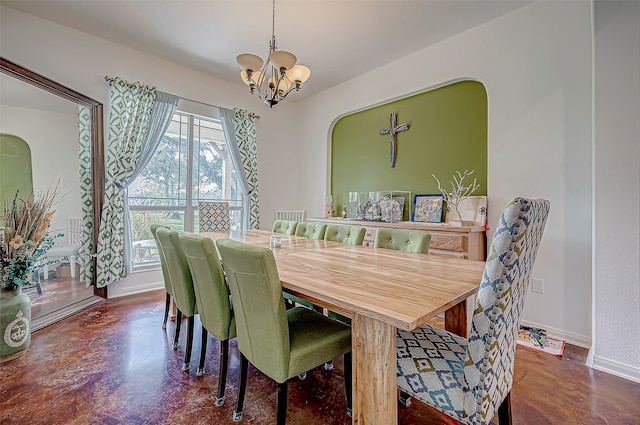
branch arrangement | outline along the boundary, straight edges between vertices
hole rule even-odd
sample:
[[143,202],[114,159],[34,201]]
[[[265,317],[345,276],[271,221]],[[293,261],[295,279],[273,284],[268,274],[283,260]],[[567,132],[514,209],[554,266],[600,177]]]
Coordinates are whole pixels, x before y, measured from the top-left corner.
[[459,204],[472,195],[480,186],[477,182],[477,178],[475,178],[471,184],[465,185],[464,180],[473,174],[475,170],[470,170],[472,171],[465,170],[464,173],[457,172],[453,176],[453,181],[451,181],[452,191],[448,192],[442,188],[441,184],[438,178],[433,173],[432,175],[437,182],[438,186],[438,190],[442,193],[448,207],[455,210],[459,220],[462,221],[461,215],[459,211]]

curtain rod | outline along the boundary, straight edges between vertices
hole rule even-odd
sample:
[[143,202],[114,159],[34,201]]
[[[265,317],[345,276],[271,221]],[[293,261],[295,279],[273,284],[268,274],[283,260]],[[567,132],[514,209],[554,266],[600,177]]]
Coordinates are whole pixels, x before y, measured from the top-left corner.
[[[220,106],[213,105],[200,101],[183,97],[181,96],[168,93],[169,94],[177,97],[186,101],[188,101],[201,104],[207,106],[214,107],[218,108]],[[114,80],[115,82],[116,78],[117,77],[113,77],[105,76],[104,79],[111,85]],[[260,118],[260,116],[254,113],[250,112],[251,116],[252,114],[258,121]]]

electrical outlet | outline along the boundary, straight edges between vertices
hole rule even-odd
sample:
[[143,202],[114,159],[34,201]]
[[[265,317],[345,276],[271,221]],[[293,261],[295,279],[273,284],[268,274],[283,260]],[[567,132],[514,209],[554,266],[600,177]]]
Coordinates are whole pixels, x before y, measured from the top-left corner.
[[536,278],[532,278],[532,284],[531,288],[532,292],[543,294],[544,292],[544,281],[541,279]]

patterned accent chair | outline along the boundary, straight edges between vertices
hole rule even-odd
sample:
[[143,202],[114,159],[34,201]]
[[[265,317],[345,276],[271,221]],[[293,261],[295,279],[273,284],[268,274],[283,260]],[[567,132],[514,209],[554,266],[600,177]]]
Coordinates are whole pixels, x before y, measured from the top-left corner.
[[466,339],[426,323],[412,332],[397,330],[397,380],[401,393],[401,403],[406,405],[407,393],[463,423],[471,425],[488,424],[497,411],[500,425],[511,424],[510,391],[512,387],[515,353],[518,330],[528,285],[548,214],[550,205],[548,201],[516,198],[504,210],[495,232],[477,297],[469,338]]
[[273,225],[272,232],[277,233],[288,235],[293,235],[295,234],[298,223],[297,221],[287,220],[276,220]]
[[333,241],[344,243],[351,245],[362,245],[367,230],[361,226],[352,226],[344,225],[328,224],[325,233],[324,240]]
[[323,223],[307,222],[298,222],[295,233],[296,236],[302,236],[311,239],[318,240],[322,240],[325,234],[327,225]]
[[219,202],[199,201],[199,232],[222,232],[230,230],[230,221],[229,202]]

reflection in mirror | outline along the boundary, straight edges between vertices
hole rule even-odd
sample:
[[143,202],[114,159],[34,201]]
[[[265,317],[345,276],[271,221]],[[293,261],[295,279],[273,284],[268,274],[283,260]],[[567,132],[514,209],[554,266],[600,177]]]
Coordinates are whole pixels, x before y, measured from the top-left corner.
[[0,57],[2,63],[0,69],[0,133],[19,137],[27,142],[30,148],[34,193],[43,192],[57,185],[60,198],[49,232],[65,234],[47,254],[55,263],[41,268],[34,276],[34,287],[24,290],[32,298],[32,331],[75,312],[100,299],[94,295],[106,296],[106,292],[94,289],[94,259],[89,255],[95,252],[96,230],[98,226],[100,201],[102,194],[102,104]]

